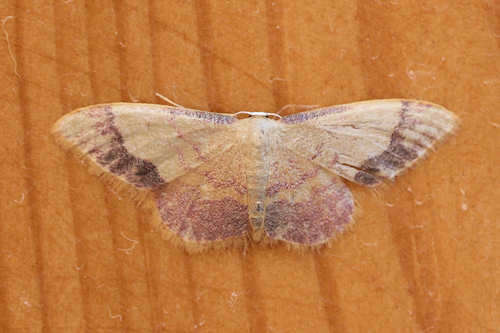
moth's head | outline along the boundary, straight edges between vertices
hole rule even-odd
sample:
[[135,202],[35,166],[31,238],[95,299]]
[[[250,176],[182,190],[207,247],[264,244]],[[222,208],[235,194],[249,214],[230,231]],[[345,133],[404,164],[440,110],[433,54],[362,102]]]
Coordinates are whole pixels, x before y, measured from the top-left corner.
[[234,114],[234,115],[237,119],[256,118],[264,118],[276,120],[280,120],[282,117],[278,114],[274,113],[260,112],[240,111]]

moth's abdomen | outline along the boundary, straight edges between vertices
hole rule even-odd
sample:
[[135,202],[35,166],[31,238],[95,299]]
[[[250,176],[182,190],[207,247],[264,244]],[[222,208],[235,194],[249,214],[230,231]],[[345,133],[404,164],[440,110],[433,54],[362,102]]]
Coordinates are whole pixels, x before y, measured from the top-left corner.
[[243,134],[243,143],[247,148],[248,152],[247,159],[248,157],[247,170],[249,221],[252,231],[252,238],[257,241],[262,239],[263,234],[263,229],[265,214],[266,189],[268,181],[269,171],[269,154],[272,144],[273,139],[279,131],[281,124],[274,120],[261,117],[254,117],[240,121],[249,124],[245,126],[245,134]]

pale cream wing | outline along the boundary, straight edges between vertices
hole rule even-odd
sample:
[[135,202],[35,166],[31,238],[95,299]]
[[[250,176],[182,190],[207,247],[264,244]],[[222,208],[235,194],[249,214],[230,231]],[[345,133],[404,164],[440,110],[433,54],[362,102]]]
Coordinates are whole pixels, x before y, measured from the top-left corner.
[[281,122],[288,124],[283,132],[285,149],[289,149],[310,161],[351,181],[364,185],[372,186],[378,184],[385,179],[392,179],[413,164],[438,142],[452,132],[457,127],[457,118],[453,113],[438,105],[423,101],[395,99],[391,100],[376,100],[329,107],[282,117]]
[[236,119],[229,115],[149,104],[116,103],[91,106],[77,110],[61,118],[53,127],[53,133],[61,144],[96,163],[104,170],[113,174],[123,181],[139,188],[156,188],[177,178],[231,148],[232,144],[230,126]]

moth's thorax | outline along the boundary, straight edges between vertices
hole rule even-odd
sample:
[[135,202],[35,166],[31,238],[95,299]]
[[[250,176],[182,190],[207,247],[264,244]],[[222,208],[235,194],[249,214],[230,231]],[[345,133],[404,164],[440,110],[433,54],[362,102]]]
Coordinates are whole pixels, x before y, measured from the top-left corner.
[[237,125],[241,126],[242,130],[246,129],[246,131],[250,137],[253,137],[260,140],[263,135],[271,135],[279,130],[283,125],[279,120],[275,120],[270,118],[268,118],[261,116],[255,116],[248,118],[239,120]]

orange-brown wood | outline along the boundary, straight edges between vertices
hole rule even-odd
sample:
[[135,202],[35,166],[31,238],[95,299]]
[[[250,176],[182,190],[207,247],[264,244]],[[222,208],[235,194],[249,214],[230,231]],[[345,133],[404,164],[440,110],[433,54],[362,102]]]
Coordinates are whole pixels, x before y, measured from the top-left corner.
[[[500,111],[499,5],[494,1],[434,0],[351,1],[347,0],[286,1],[282,0],[218,1],[4,0],[0,5],[1,108],[0,117],[0,332],[117,332],[121,331],[160,332],[198,331],[257,332],[359,332],[365,331],[488,332],[500,327],[498,249],[500,205]],[[330,105],[368,99],[401,97],[428,100],[446,106],[461,118],[461,127],[455,136],[396,182],[373,190],[350,184],[361,211],[352,230],[340,237],[331,248],[299,254],[281,247],[251,246],[246,253],[236,249],[189,255],[167,243],[152,226],[150,212],[107,188],[75,159],[58,148],[48,133],[56,119],[76,108],[92,104],[118,101],[160,103],[155,91],[187,107],[220,112],[251,111],[273,112],[288,104]]]

